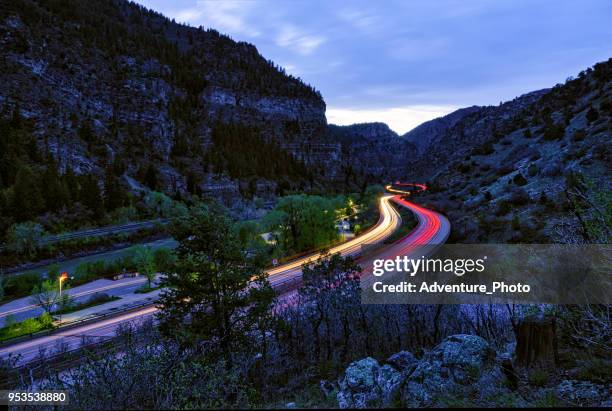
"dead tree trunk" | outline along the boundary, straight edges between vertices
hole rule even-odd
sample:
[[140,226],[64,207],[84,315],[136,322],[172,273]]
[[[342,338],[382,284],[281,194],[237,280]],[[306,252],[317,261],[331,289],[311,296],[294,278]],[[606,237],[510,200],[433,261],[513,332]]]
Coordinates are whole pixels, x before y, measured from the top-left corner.
[[556,332],[554,318],[540,315],[533,315],[525,318],[518,324],[516,337],[517,341],[516,350],[516,361],[517,365],[525,367],[542,366],[555,366],[557,357]]

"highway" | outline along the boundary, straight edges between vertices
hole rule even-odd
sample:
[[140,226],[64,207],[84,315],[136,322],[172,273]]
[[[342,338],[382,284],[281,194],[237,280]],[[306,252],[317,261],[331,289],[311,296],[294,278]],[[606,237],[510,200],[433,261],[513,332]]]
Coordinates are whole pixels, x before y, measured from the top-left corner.
[[[340,253],[345,256],[358,256],[364,245],[379,243],[390,236],[401,225],[401,218],[391,203],[392,202],[409,209],[417,216],[418,224],[412,232],[378,254],[375,258],[392,258],[397,255],[405,255],[411,253],[417,246],[425,244],[443,244],[450,232],[450,224],[446,218],[440,214],[403,199],[398,195],[383,195],[379,201],[380,217],[376,225],[365,233],[349,241],[329,249],[329,253]],[[96,339],[111,338],[120,324],[136,320],[141,321],[154,315],[157,310],[155,306],[149,306],[118,316],[15,344],[0,349],[0,358],[10,355],[20,355],[20,363],[26,363],[36,357],[40,351],[54,352],[60,344],[65,350],[78,348],[83,338]],[[301,277],[301,269],[302,265],[316,260],[321,254],[315,253],[268,270],[270,284],[282,293],[287,285],[297,285]],[[371,266],[371,258],[360,262],[364,270],[364,276],[369,274]],[[290,287],[288,293],[292,292]]]

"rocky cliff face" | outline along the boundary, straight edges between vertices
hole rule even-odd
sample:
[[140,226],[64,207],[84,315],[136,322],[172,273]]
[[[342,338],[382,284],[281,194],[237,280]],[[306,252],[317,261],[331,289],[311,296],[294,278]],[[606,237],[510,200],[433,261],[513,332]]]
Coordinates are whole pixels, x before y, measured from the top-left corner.
[[406,174],[409,162],[416,156],[417,152],[415,145],[401,138],[384,123],[366,123],[347,126],[340,126],[330,125],[328,129],[330,136],[342,145],[342,164],[346,176],[363,176],[366,180],[380,182],[387,180],[403,178]]
[[451,241],[472,242],[584,242],[607,243],[610,237],[610,183],[609,150],[612,133],[612,59],[581,72],[576,78],[554,88],[528,94],[496,107],[485,107],[468,114],[451,126],[433,134],[410,174],[430,182],[431,189],[421,200],[447,214],[453,226]]
[[538,101],[541,96],[545,94],[546,90],[541,90],[524,95],[505,103],[495,106],[480,107],[474,106],[456,111],[446,116],[423,124],[403,136],[407,140],[417,145],[419,156],[412,164],[411,174],[420,179],[431,179],[432,175],[440,169],[448,165],[449,160],[459,158],[467,153],[474,147],[479,146],[491,138],[499,138],[504,129],[508,127],[513,119],[525,112],[532,105]]
[[428,121],[416,127],[402,136],[406,140],[410,142],[416,146],[419,155],[423,154],[430,146],[434,145],[436,140],[440,138],[444,135],[461,120],[467,116],[483,109],[483,107],[475,106],[459,109],[445,116]]
[[[229,181],[222,160],[214,167],[203,163],[202,159],[213,144],[211,136],[215,128],[228,124],[240,124],[256,130],[257,138],[291,152],[297,160],[311,167],[318,173],[316,181],[333,181],[339,174],[340,144],[329,140],[326,131],[325,104],[319,93],[260,56],[255,47],[249,44],[235,42],[213,30],[206,31],[177,24],[152,11],[121,0],[71,1],[59,2],[27,0],[17,0],[0,9],[0,44],[2,51],[0,70],[3,80],[0,86],[0,112],[7,116],[16,110],[32,125],[39,148],[52,154],[64,170],[69,167],[78,174],[92,173],[101,177],[107,164],[118,158],[126,164],[125,181],[141,181],[142,166],[150,164],[159,170],[160,188],[169,193],[186,193],[188,176],[203,191],[214,195],[219,187],[240,187],[241,182],[234,178]],[[289,185],[307,185],[306,177],[282,175],[274,182],[255,174],[250,177],[274,192],[280,180]],[[272,168],[273,159],[262,157],[261,161],[269,161]]]

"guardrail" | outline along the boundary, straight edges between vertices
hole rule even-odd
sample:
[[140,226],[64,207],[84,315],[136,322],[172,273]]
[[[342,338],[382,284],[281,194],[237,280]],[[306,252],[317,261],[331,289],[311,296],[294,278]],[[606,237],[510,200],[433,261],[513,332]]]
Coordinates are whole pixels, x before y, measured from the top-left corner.
[[[85,237],[91,237],[107,235],[125,232],[136,231],[147,228],[153,227],[157,225],[165,225],[171,220],[167,219],[157,219],[155,220],[150,220],[119,225],[96,228],[72,232],[63,234],[51,235],[43,237],[40,241],[41,245],[57,242],[70,240]],[[8,247],[5,245],[0,245],[0,251],[3,251]]]
[[155,305],[156,302],[147,301],[141,304],[137,304],[125,309],[98,314],[94,314],[77,320],[64,323],[56,327],[9,339],[0,342],[0,348],[7,347],[22,342],[49,335],[61,331],[69,330],[80,326],[99,321],[103,319],[121,315],[147,307]]

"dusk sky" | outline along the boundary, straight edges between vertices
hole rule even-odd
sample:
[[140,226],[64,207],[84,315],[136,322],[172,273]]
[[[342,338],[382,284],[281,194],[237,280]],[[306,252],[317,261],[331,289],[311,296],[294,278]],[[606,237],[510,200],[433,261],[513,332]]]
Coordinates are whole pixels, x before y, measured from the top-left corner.
[[211,27],[238,40],[253,43],[264,57],[272,60],[321,91],[327,105],[327,115],[329,123],[344,124],[375,121],[385,122],[398,133],[403,133],[423,122],[465,106],[497,104],[527,92],[551,86],[612,55],[612,0],[562,1],[462,1],[458,0],[428,1],[372,1],[192,0],[137,0],[142,4],[180,22],[195,26]]

